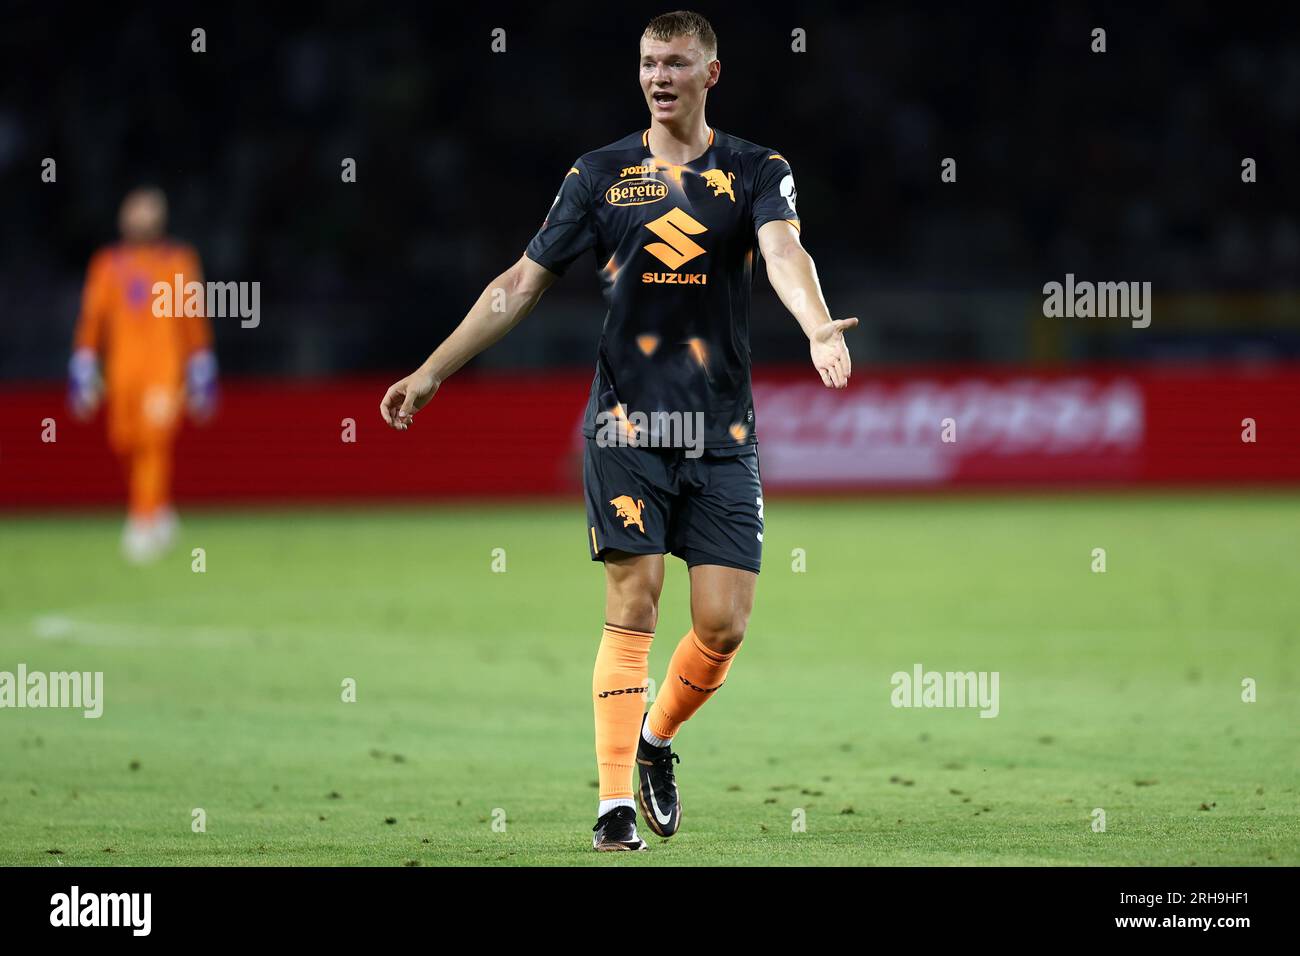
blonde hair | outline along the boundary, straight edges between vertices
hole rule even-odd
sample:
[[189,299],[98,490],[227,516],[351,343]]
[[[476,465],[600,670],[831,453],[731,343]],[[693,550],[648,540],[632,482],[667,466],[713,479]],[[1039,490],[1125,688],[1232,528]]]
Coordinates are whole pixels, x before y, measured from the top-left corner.
[[648,24],[643,34],[644,37],[666,42],[678,37],[693,37],[697,39],[703,52],[711,58],[717,58],[717,37],[712,27],[706,18],[699,14],[691,11],[675,11],[656,16]]

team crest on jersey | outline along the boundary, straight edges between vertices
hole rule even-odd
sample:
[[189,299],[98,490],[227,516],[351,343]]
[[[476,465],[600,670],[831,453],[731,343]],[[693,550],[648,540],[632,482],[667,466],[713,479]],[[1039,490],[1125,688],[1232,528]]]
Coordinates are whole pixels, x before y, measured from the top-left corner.
[[615,507],[616,518],[622,518],[624,522],[622,527],[626,528],[635,524],[643,535],[645,531],[640,511],[644,508],[644,501],[640,499],[633,500],[630,496],[622,495],[608,502]]
[[715,197],[725,194],[734,204],[735,196],[732,186],[735,177],[735,173],[725,173],[719,169],[710,169],[701,174],[707,184],[713,188]]
[[616,206],[627,206],[647,204],[659,201],[668,195],[668,186],[662,182],[647,178],[638,178],[615,183],[607,189],[605,196],[607,202]]
[[150,300],[150,284],[146,278],[135,274],[130,280],[127,287],[127,298],[130,305],[134,307],[142,307]]

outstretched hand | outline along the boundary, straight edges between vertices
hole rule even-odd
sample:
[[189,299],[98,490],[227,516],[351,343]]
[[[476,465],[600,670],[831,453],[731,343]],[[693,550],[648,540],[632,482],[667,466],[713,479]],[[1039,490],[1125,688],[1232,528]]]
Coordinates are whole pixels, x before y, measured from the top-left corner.
[[834,320],[817,328],[810,339],[810,353],[814,366],[818,371],[825,386],[829,388],[846,388],[851,372],[851,361],[843,333],[857,325],[859,320],[855,317]]

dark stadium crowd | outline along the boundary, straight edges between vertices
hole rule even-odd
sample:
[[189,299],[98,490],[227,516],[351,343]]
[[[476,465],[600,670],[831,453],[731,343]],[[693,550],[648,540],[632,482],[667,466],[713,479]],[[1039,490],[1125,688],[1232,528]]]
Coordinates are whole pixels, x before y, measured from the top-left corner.
[[[55,43],[25,32],[20,9],[1,42],[7,59],[0,95],[0,178],[5,222],[0,237],[0,380],[62,376],[86,265],[95,248],[114,240],[116,208],[129,187],[154,182],[168,193],[173,234],[195,245],[211,278],[261,282],[264,320],[256,332],[219,324],[216,349],[226,372],[311,374],[406,368],[448,332],[485,285],[522,253],[574,158],[647,125],[635,69],[638,34],[653,10],[547,3],[435,13],[435,7],[325,4],[319,11],[239,3],[205,13],[77,7]],[[833,314],[859,314],[870,361],[1032,359],[1033,305],[1044,283],[1071,273],[1093,279],[1152,282],[1157,295],[1272,296],[1293,293],[1299,273],[1300,32],[1243,9],[1238,30],[1227,32],[1202,3],[1107,8],[1104,17],[1068,2],[1020,7],[1014,15],[974,3],[941,13],[907,4],[703,8],[718,32],[722,77],[707,106],[711,125],[783,152],[795,171],[805,246],[814,254]],[[514,366],[590,364],[603,312],[589,261],[578,263],[522,327],[484,362]],[[802,360],[804,341],[757,271],[752,334],[756,361]],[[1300,355],[1300,317],[1269,325],[1255,343],[1270,355]],[[1066,351],[1065,359],[1132,354],[1119,337]],[[1222,328],[1235,337],[1259,332],[1223,305]],[[943,159],[955,159],[956,182],[940,181]],[[342,163],[356,160],[356,183],[342,182]],[[1244,159],[1254,159],[1256,183],[1242,182]],[[55,159],[56,181],[42,181],[44,159]],[[1105,52],[1096,51],[1095,28],[1105,29]],[[34,32],[48,9],[32,5]]]

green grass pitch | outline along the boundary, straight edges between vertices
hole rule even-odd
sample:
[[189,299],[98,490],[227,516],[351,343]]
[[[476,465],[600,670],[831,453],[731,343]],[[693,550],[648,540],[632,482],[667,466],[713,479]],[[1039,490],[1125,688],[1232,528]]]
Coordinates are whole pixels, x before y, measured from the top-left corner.
[[[765,566],[748,635],[726,686],[679,734],[682,832],[638,855],[590,852],[596,795],[589,678],[602,620],[602,570],[587,559],[582,505],[182,513],[181,547],[160,566],[132,569],[117,559],[118,516],[4,518],[0,525],[0,669],[103,671],[106,709],[98,721],[69,710],[0,709],[0,863],[29,865],[434,864],[574,865],[793,864],[1296,865],[1300,860],[1297,729],[1300,725],[1300,498],[1290,494],[1206,495],[766,501]],[[973,710],[893,708],[890,675],[918,664],[939,671],[998,671],[1001,714],[987,720]],[[657,681],[688,622],[685,566],[671,558],[650,674]],[[191,548],[205,549],[206,573],[191,572]],[[1106,548],[1106,573],[1090,570],[1096,548]],[[1243,679],[1256,680],[1257,701],[1242,702]],[[356,680],[356,703],[341,700],[344,679]],[[191,832],[194,809],[206,812],[206,833]],[[806,572],[792,571],[792,550],[805,550]],[[1105,810],[1105,833],[1092,830],[1094,808]],[[504,549],[505,573],[492,571],[495,548]]]

